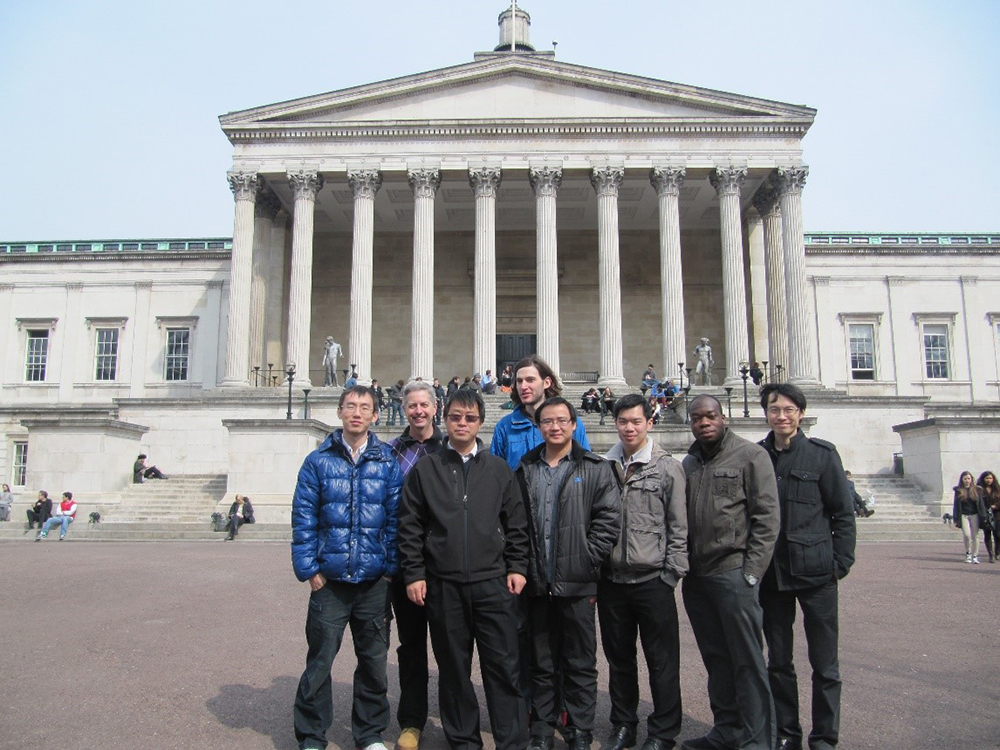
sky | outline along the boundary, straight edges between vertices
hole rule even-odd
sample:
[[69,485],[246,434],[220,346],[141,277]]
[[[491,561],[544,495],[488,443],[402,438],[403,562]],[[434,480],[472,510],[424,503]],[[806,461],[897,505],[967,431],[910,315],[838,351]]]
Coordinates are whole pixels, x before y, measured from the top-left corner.
[[[154,0],[0,0],[0,242],[62,240],[231,236],[234,203],[225,178],[233,153],[217,122],[220,114],[471,61],[474,53],[497,45],[497,15],[509,5],[507,0],[372,1]],[[614,3],[597,0],[522,0],[532,19],[532,41],[537,49],[550,49],[553,38],[561,61],[813,107],[819,114],[804,142],[804,160],[811,172],[802,198],[806,232],[1000,232],[1000,44],[1000,3],[995,0],[845,0],[823,3],[812,0],[637,0]]]

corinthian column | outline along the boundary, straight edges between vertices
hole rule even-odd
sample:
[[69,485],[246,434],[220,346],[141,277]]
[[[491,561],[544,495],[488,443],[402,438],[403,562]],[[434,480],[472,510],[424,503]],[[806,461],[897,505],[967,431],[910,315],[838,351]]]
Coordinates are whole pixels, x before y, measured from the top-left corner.
[[[281,207],[280,203],[270,190],[262,190],[257,199],[255,206],[255,216],[250,307],[249,360],[251,370],[255,365],[265,369],[265,325],[268,290],[267,286],[268,262],[271,251],[271,244],[274,220]],[[276,292],[272,288],[271,295]],[[282,292],[278,288],[277,295]]]
[[818,384],[813,351],[813,317],[808,303],[805,268],[805,257],[801,202],[801,195],[808,173],[808,168],[804,166],[778,168],[778,183],[779,189],[789,337],[788,342],[788,368],[789,382],[807,386]]
[[600,365],[599,386],[625,387],[623,360],[618,213],[618,194],[625,169],[618,167],[607,167],[591,169],[591,183],[597,195],[598,208],[599,262],[599,333]]
[[496,195],[502,179],[501,170],[495,166],[469,170],[469,180],[475,196],[476,216],[475,252],[473,370],[480,373],[490,370],[496,375],[496,233],[495,229]]
[[536,297],[537,353],[558,376],[560,369],[557,245],[556,200],[562,177],[562,168],[529,168],[529,182],[536,196]]
[[650,173],[650,180],[659,197],[661,278],[661,300],[663,367],[664,378],[669,377],[678,363],[686,361],[685,330],[680,233],[679,224],[679,191],[685,176],[685,169],[674,167],[653,167]]
[[314,212],[316,196],[323,185],[323,176],[315,172],[301,170],[295,173],[289,173],[288,178],[294,197],[292,247],[292,257],[289,292],[288,343],[286,349],[289,360],[296,365],[296,382],[302,387],[310,387],[309,371],[313,245]]
[[229,172],[227,177],[235,199],[235,216],[231,259],[229,307],[227,330],[225,374],[221,385],[225,387],[247,387],[249,383],[249,324],[251,305],[251,278],[254,234],[254,207],[260,184],[256,173]]
[[414,194],[414,236],[411,335],[411,380],[420,377],[429,382],[433,377],[434,321],[434,198],[440,183],[440,171],[436,169],[418,169],[408,171],[408,179]]
[[766,295],[770,368],[772,372],[776,372],[775,366],[780,364],[784,368],[788,368],[788,328],[786,304],[785,279],[781,221],[781,215],[778,202],[778,191],[772,184],[766,183],[754,194],[753,203],[762,219],[764,240],[766,275]]
[[719,196],[722,250],[723,285],[726,349],[726,372],[725,385],[735,385],[741,382],[739,367],[741,362],[747,362],[749,355],[748,331],[741,220],[740,215],[740,190],[748,170],[742,167],[717,167],[710,175],[710,181]]
[[375,197],[382,184],[382,174],[377,170],[361,170],[348,172],[348,180],[354,195],[352,274],[349,337],[349,363],[357,365],[359,383],[370,385],[371,378],[373,269],[374,215],[374,205]]

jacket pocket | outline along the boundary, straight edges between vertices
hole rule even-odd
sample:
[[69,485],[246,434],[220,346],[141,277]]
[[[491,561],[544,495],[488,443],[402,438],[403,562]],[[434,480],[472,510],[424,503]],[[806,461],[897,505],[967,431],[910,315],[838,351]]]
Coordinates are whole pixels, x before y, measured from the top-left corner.
[[789,571],[794,576],[803,576],[807,577],[829,575],[833,573],[833,543],[829,534],[787,534],[787,539],[789,555]]
[[721,468],[713,470],[712,485],[712,495],[729,500],[734,500],[739,497],[740,481],[740,470],[733,468]]
[[819,479],[820,475],[816,472],[800,469],[793,469],[789,472],[791,481],[791,485],[789,488],[789,499],[804,501],[820,501]]
[[649,527],[630,527],[627,531],[627,557],[629,568],[635,571],[647,571],[661,568],[665,554],[665,529]]

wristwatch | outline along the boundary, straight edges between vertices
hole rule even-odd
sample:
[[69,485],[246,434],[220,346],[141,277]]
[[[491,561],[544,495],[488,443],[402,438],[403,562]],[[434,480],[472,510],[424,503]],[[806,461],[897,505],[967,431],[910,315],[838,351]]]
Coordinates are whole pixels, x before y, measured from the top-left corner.
[[744,575],[744,577],[748,585],[752,587],[757,585],[759,581],[758,576],[749,573]]

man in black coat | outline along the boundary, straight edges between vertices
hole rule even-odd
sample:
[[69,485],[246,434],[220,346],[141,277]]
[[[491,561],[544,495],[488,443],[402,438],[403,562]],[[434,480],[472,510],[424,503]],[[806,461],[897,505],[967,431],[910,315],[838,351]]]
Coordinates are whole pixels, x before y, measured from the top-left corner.
[[796,386],[784,383],[766,385],[761,391],[761,404],[772,432],[760,443],[770,454],[778,481],[781,526],[771,563],[761,584],[760,598],[763,611],[763,628],[768,647],[768,675],[775,706],[779,750],[801,750],[803,733],[799,719],[798,688],[793,661],[793,628],[797,601],[802,610],[809,657],[812,668],[812,727],[808,740],[810,750],[828,750],[838,745],[841,692],[838,651],[838,581],[847,575],[855,559],[856,525],[851,493],[839,454],[832,443],[805,436],[798,427],[807,407],[804,393]]
[[531,635],[531,739],[528,750],[552,750],[558,712],[557,681],[561,679],[561,696],[567,715],[566,738],[572,750],[590,750],[595,715],[597,682],[595,604],[600,570],[619,536],[621,508],[620,493],[610,464],[599,456],[583,449],[573,438],[577,417],[572,404],[560,397],[552,397],[536,408],[534,418],[545,443],[524,455],[516,472],[528,513],[529,546],[528,611]]
[[439,670],[439,701],[442,726],[450,748],[482,748],[479,720],[479,706],[471,680],[473,643],[477,646],[495,744],[498,750],[523,750],[528,741],[527,707],[518,687],[519,662],[515,598],[524,588],[528,563],[527,519],[515,476],[504,460],[489,453],[476,437],[486,414],[482,396],[472,389],[461,389],[449,398],[444,409],[448,440],[442,449],[420,458],[409,472],[404,487],[398,535],[401,564],[408,599],[418,606],[425,606],[433,649]]

